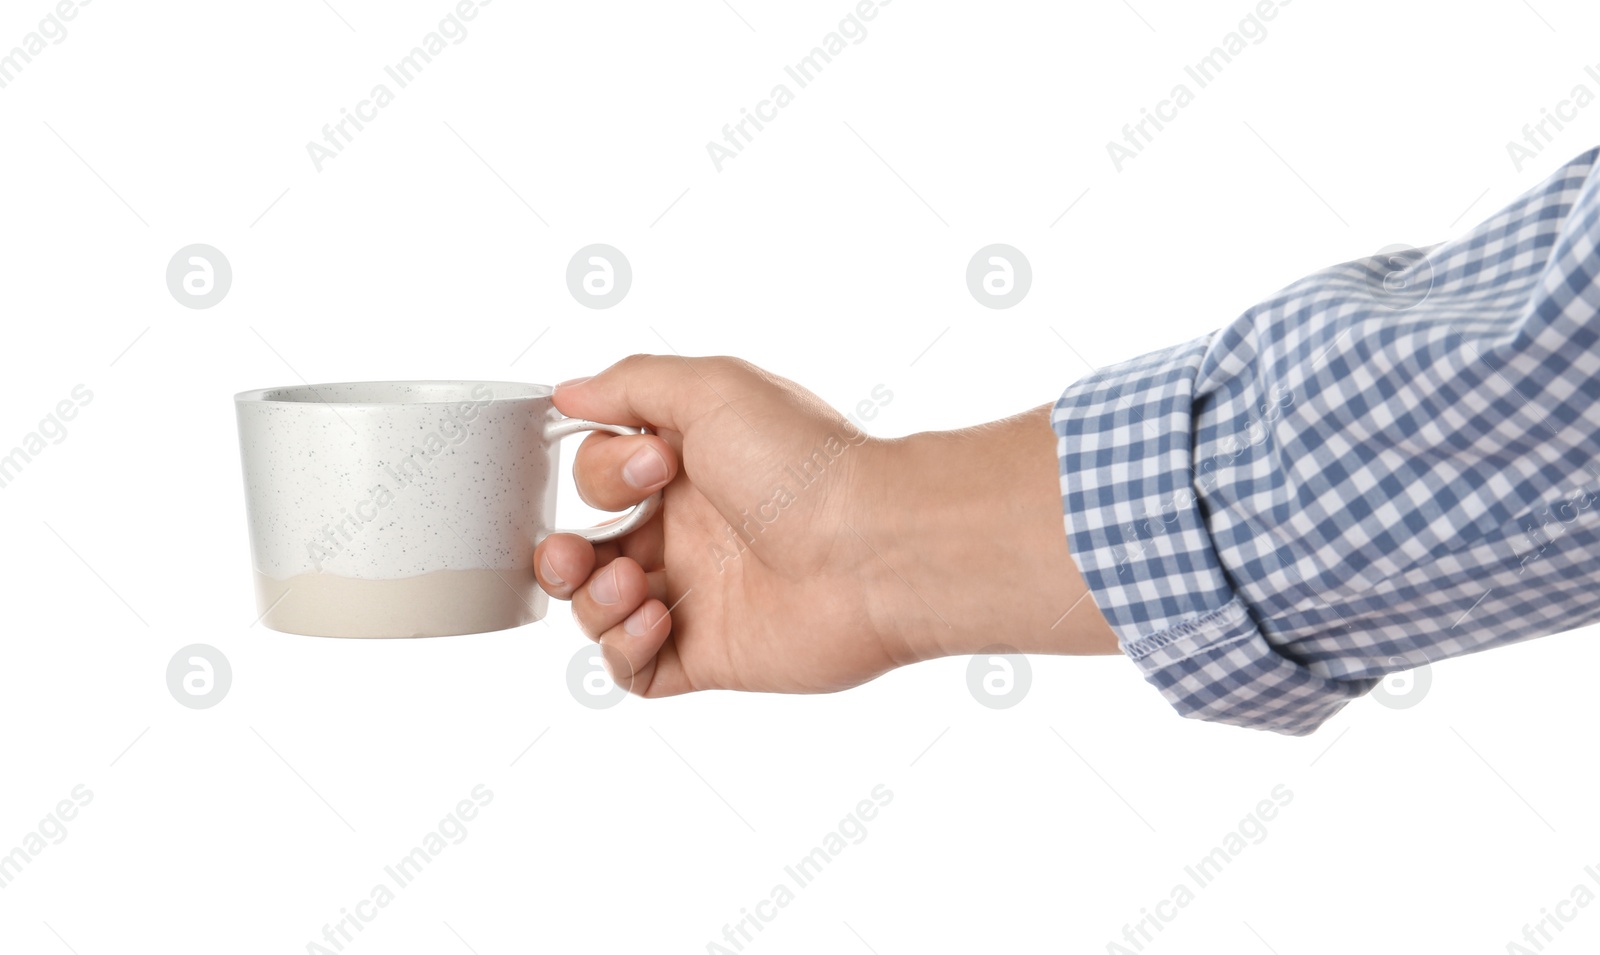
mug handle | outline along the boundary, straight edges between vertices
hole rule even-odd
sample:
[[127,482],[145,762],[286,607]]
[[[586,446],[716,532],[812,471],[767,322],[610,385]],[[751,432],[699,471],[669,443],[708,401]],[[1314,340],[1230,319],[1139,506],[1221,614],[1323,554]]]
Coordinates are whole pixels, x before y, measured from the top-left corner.
[[[633,532],[654,516],[662,505],[662,493],[658,491],[636,505],[620,519],[610,523],[584,528],[551,530],[550,534],[561,533],[574,534],[594,543],[609,541]],[[598,431],[624,436],[649,433],[648,429],[602,423],[586,419],[561,417],[548,422],[545,427],[546,440],[553,442],[576,433]]]

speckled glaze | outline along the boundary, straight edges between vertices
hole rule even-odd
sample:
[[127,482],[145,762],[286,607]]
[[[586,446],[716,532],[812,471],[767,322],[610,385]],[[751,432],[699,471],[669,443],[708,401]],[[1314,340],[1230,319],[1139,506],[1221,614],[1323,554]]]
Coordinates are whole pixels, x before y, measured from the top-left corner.
[[[336,636],[423,636],[501,629],[537,620],[546,612],[546,597],[532,578],[532,547],[553,528],[560,437],[584,430],[631,434],[637,429],[566,418],[554,409],[548,386],[498,382],[425,381],[324,384],[255,390],[235,396],[258,601],[265,625],[289,632]],[[615,523],[576,532],[596,541],[621,536],[648,520],[659,505],[658,494]],[[484,600],[496,577],[516,599]]]

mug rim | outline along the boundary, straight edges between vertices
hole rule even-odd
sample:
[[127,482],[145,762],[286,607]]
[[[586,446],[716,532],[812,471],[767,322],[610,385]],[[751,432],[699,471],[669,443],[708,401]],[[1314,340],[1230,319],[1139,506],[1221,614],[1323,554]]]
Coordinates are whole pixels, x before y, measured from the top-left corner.
[[323,394],[337,389],[382,388],[456,388],[469,390],[481,385],[487,386],[496,393],[489,399],[495,403],[551,397],[554,390],[552,386],[534,383],[467,379],[417,379],[413,380],[382,380],[335,382],[291,385],[245,390],[234,395],[234,403],[285,406],[332,406],[352,408],[390,408],[416,406],[447,406],[475,400],[470,394],[439,398],[404,399],[400,398],[347,400],[335,395]]

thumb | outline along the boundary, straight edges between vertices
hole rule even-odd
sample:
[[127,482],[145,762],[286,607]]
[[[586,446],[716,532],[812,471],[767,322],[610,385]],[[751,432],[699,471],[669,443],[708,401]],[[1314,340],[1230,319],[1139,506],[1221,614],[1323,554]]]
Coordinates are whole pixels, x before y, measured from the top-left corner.
[[746,395],[754,379],[745,363],[737,359],[717,357],[701,358],[654,355],[632,355],[616,363],[595,376],[557,385],[552,399],[562,414],[633,427],[645,426],[685,433],[693,422],[709,414],[726,413],[738,414],[729,402]]

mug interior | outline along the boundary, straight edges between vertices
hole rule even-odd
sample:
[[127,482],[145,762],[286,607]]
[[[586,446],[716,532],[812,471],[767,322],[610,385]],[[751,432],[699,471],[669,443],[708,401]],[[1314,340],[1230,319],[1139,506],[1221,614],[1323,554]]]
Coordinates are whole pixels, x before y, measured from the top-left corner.
[[553,390],[550,386],[526,383],[455,381],[381,381],[334,383],[278,387],[242,392],[234,397],[238,402],[270,402],[365,405],[451,404],[480,401],[487,397],[497,401],[549,396]]

